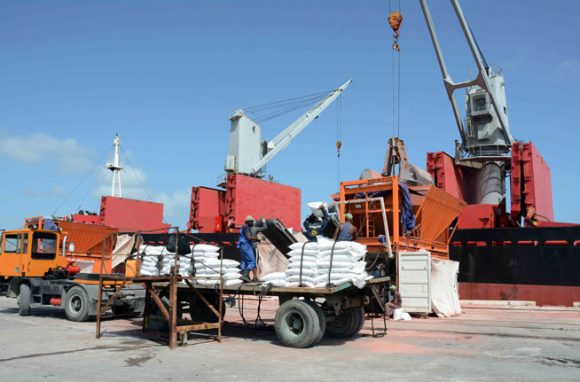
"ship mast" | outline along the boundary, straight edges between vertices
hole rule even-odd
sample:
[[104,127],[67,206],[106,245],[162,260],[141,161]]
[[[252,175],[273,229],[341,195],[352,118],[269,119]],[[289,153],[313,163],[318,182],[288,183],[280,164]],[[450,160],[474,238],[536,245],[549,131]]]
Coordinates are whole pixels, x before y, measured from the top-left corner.
[[104,166],[112,172],[112,181],[111,196],[116,197],[122,197],[122,193],[121,174],[122,167],[120,165],[120,143],[121,141],[117,133],[113,141],[114,145],[114,154],[113,163],[108,163]]

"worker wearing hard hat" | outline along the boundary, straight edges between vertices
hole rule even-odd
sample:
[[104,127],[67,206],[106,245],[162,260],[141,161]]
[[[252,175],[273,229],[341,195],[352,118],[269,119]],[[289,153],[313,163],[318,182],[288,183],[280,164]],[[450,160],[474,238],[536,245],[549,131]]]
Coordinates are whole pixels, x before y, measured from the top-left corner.
[[[250,281],[252,279],[256,280],[256,274],[255,270],[256,266],[256,250],[258,241],[257,233],[266,229],[265,223],[262,227],[256,227],[254,218],[249,215],[245,218],[245,222],[240,231],[240,235],[237,246],[240,250],[242,260],[240,266],[242,274],[242,280],[246,282]],[[252,273],[252,278],[250,278],[250,273]]]
[[357,239],[357,227],[352,224],[353,215],[349,213],[345,213],[345,223],[340,224],[337,228],[334,236],[334,240],[339,241],[352,241]]

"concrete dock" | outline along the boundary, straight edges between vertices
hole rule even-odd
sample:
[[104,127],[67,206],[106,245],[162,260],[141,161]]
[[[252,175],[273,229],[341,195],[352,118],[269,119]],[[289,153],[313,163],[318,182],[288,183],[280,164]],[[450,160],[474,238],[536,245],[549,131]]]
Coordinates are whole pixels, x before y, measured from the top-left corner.
[[[388,322],[388,334],[380,339],[370,336],[371,322],[367,321],[361,335],[347,341],[324,339],[318,346],[308,349],[292,349],[279,346],[272,328],[243,327],[237,307],[228,309],[222,344],[191,334],[186,346],[171,351],[165,345],[161,334],[142,335],[140,319],[104,321],[104,338],[95,339],[95,322],[77,323],[67,321],[61,309],[37,308],[30,317],[19,317],[16,300],[0,297],[0,373],[2,381],[133,381],[145,379],[151,381],[251,381],[359,381],[371,379],[397,381],[427,380],[436,381],[580,381],[580,309],[570,309],[526,307],[469,307],[458,317],[449,319],[431,318],[408,321]],[[277,301],[267,300],[262,305],[261,314],[267,324],[272,324]],[[246,301],[245,318],[253,323],[256,316],[256,301]]]

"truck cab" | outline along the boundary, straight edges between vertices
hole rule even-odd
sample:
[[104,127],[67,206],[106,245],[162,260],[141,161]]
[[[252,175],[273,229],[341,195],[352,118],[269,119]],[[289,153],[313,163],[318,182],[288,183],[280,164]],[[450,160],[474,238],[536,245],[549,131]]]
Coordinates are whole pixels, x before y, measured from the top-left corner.
[[41,278],[52,277],[57,278],[59,273],[63,273],[69,264],[69,261],[63,256],[62,235],[59,231],[53,231],[33,229],[23,229],[2,232],[0,252],[0,279],[7,281],[16,277],[36,277]]

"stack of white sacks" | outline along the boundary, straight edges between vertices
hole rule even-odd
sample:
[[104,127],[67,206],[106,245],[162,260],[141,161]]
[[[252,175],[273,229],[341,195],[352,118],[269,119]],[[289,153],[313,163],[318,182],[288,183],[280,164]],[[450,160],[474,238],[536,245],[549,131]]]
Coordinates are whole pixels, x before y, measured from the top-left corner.
[[[140,273],[143,276],[152,276],[169,275],[172,267],[175,263],[175,253],[168,251],[166,247],[162,246],[153,246],[143,245],[139,248],[142,255],[142,259]],[[192,264],[191,255],[186,256],[179,256],[179,274],[187,277],[192,275]]]
[[[240,263],[236,261],[227,259],[220,260],[220,248],[216,246],[204,244],[198,244],[191,247],[192,253],[185,255],[179,256],[179,274],[186,277],[194,275],[198,278],[194,281],[201,285],[219,285],[220,281],[220,274],[223,274],[225,286],[238,285],[242,283],[240,269]],[[169,275],[172,267],[175,263],[175,253],[168,251],[165,246],[150,246],[144,245],[139,249],[142,256],[140,272],[141,276],[154,276]]]
[[366,251],[366,246],[350,241],[341,241],[337,242],[320,236],[317,242],[297,243],[290,245],[291,251],[287,254],[290,256],[288,270],[284,272],[278,272],[263,276],[262,281],[273,286],[296,287],[300,286],[313,287],[326,287],[330,285],[337,285],[349,281],[361,289],[370,277],[365,270],[366,265],[364,258]]
[[220,274],[223,274],[224,284],[226,286],[238,285],[242,283],[240,267],[240,263],[234,260],[226,259],[222,260],[218,257],[220,248],[212,245],[202,244],[192,246],[192,251],[195,269],[196,283],[202,285],[218,285],[220,282]]

